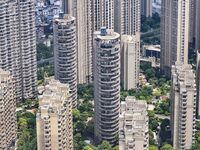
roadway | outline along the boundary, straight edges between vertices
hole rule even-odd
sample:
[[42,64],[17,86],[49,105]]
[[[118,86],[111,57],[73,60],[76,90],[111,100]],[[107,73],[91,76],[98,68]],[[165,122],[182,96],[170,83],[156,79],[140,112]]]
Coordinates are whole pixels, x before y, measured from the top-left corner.
[[54,57],[50,57],[52,58],[42,59],[38,61],[37,62],[38,65],[46,63],[53,63],[54,61]]

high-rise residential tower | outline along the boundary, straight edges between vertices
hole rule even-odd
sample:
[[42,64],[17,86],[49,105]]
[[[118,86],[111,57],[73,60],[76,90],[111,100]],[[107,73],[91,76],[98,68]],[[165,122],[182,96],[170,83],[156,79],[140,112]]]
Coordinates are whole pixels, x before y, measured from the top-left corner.
[[92,13],[92,0],[73,0],[73,15],[76,19],[76,23],[77,39],[77,63],[78,71],[77,69],[78,80],[78,84],[89,83],[92,81],[92,46],[93,38]]
[[21,1],[15,0],[6,0],[4,1],[0,1],[0,23],[1,21],[0,28],[1,33],[0,36],[0,67],[5,70],[9,70],[11,73],[14,79],[16,87],[16,97],[18,101],[20,101],[27,98],[36,97],[37,72],[36,51],[36,38],[35,21],[35,17],[34,0],[25,0]]
[[15,115],[16,109],[16,101],[15,88],[14,84],[13,79],[8,71],[3,71],[5,70],[0,69],[0,111],[0,149],[3,150],[9,150],[10,148],[15,146],[15,143],[17,139],[17,126],[16,113]]
[[40,98],[39,103],[39,110],[37,114],[37,118],[36,122],[37,126],[37,138],[38,150],[50,150],[48,149],[55,150],[73,150],[73,136],[72,115],[72,102],[70,96],[70,90],[68,85],[66,84],[62,84],[58,81],[50,78],[47,82],[48,84],[45,86],[43,94],[38,98]]
[[170,76],[171,72],[171,66],[175,64],[176,61],[186,64],[187,64],[188,60],[188,49],[190,25],[189,20],[190,22],[190,12],[191,0],[173,0],[167,1],[169,0],[164,0],[163,2],[162,0],[161,13],[161,64],[161,70],[165,75]]
[[140,9],[140,1],[142,0],[115,0],[114,3],[114,22],[115,22],[114,25],[115,32],[117,32],[121,34],[122,35],[126,34],[129,35],[134,35],[137,33],[135,32],[140,32],[140,16],[141,18]]
[[138,85],[139,79],[140,60],[140,34],[141,33],[137,32],[136,35],[122,35],[121,40],[121,83],[124,90],[136,89]]
[[119,149],[122,150],[148,150],[149,148],[149,136],[148,131],[149,133],[148,124],[149,119],[148,121],[147,109],[147,105],[146,101],[136,100],[135,97],[127,97],[125,101],[126,102],[121,102],[120,114],[119,129]]
[[191,149],[195,139],[195,129],[196,97],[196,91],[195,74],[193,73],[192,66],[188,64],[184,64],[182,63],[176,62],[176,64],[172,66],[172,76],[171,97],[171,125],[172,137],[173,145],[174,149]]
[[146,17],[152,17],[152,0],[140,0],[141,2],[141,14]]
[[95,113],[95,136],[98,142],[105,140],[109,141],[113,146],[116,141],[118,136],[119,117],[120,97],[120,35],[112,30],[106,30],[106,28],[101,28],[101,32],[97,31],[94,34],[94,87],[95,85],[94,91]]
[[94,18],[93,23],[94,23],[93,26],[93,30],[95,31],[99,31],[101,27],[106,27],[108,29],[114,29],[114,1],[116,0],[94,0],[93,5],[93,20]]
[[61,83],[65,83],[69,84],[71,97],[73,102],[73,107],[76,107],[77,101],[77,56],[76,37],[76,33],[75,18],[70,15],[69,15],[60,14],[59,18],[55,18],[54,21],[54,57],[55,79],[59,80]]

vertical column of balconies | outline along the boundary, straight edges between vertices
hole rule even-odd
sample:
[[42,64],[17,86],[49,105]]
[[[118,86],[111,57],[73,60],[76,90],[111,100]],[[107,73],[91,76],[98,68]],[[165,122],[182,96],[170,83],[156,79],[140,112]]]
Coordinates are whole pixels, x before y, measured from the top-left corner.
[[181,93],[180,100],[180,104],[179,108],[181,112],[179,115],[179,128],[178,126],[179,133],[178,131],[179,135],[179,142],[180,148],[183,148],[184,150],[186,139],[186,125],[187,109],[187,91],[182,91]]
[[21,64],[21,74],[22,78],[23,94],[23,98],[28,98],[36,96],[36,82],[37,78],[36,71],[37,73],[36,60],[36,48],[35,21],[34,2],[33,0],[26,0],[24,1],[20,1],[18,5],[19,5],[19,10],[20,30],[20,42],[21,54],[20,58]]
[[94,31],[98,31],[102,26],[107,27],[109,29],[114,29],[114,0],[94,0]]

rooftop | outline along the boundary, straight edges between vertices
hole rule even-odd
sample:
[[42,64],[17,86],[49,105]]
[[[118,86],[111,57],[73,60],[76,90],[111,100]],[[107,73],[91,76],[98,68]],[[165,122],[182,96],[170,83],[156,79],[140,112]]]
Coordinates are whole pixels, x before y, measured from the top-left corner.
[[111,29],[107,29],[103,27],[102,27],[100,31],[97,31],[93,34],[98,35],[96,37],[101,40],[111,40],[118,39],[120,36],[121,35],[115,32],[113,32],[115,31]]

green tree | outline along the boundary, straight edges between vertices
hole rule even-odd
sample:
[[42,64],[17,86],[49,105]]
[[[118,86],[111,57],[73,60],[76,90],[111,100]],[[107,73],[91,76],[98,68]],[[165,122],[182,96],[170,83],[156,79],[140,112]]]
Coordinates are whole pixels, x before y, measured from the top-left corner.
[[37,59],[38,61],[42,59],[45,59],[53,57],[53,48],[52,47],[48,47],[44,44],[43,43],[39,43],[38,45],[37,43]]
[[79,133],[83,133],[85,131],[86,127],[86,123],[83,121],[77,121],[79,122],[75,122],[74,125],[74,132],[75,130],[78,134],[79,131]]
[[154,138],[153,132],[150,130],[149,133],[149,144],[151,145],[155,145],[156,147],[156,142]]
[[200,150],[200,143],[196,142],[194,145],[193,143],[192,150]]
[[26,129],[28,125],[27,120],[26,118],[19,118],[18,128],[21,130],[22,130]]
[[119,150],[119,146],[116,146],[112,149],[115,150]]
[[29,112],[24,111],[20,111],[18,112],[17,113],[18,130],[18,141],[17,146],[18,144],[18,150],[27,150],[31,149],[32,150],[36,150],[37,141],[36,138],[36,124],[35,115]]
[[158,120],[155,118],[149,118],[149,129],[153,131],[155,131],[159,125]]
[[79,108],[79,109],[81,113],[86,112],[87,112],[89,116],[92,116],[93,114],[93,108],[94,108],[91,102],[88,101],[84,101]]
[[112,148],[110,144],[106,141],[104,141],[101,143],[102,144],[98,146],[97,149],[98,150],[112,150]]
[[87,146],[84,147],[83,150],[94,150],[94,149],[87,145]]
[[148,115],[150,118],[154,118],[155,116],[155,112],[154,111],[150,111],[149,109],[148,114]]
[[144,71],[150,68],[152,68],[151,63],[147,62],[141,62],[140,65],[140,69],[141,67],[142,71]]
[[154,89],[153,96],[160,97],[161,95],[161,90],[159,88],[155,90]]
[[89,84],[90,85],[84,84],[79,84],[78,86],[78,90],[77,94],[78,92],[78,97],[79,99],[83,99],[88,101],[93,99],[94,95],[93,97],[93,88],[94,90],[93,85]]
[[121,101],[125,101],[126,97],[129,95],[128,91],[123,91],[123,89],[120,93],[120,99]]
[[174,150],[172,146],[173,145],[168,144],[164,144],[161,148],[161,150]]
[[73,115],[73,122],[75,122],[79,120],[80,120],[81,117],[80,112],[78,109],[73,109],[72,113]]
[[80,133],[76,133],[78,134],[75,134],[73,138],[74,140],[74,149],[79,150],[83,150],[83,149],[86,145],[86,144],[83,140],[82,135]]
[[154,69],[152,68],[150,68],[146,70],[145,73],[146,76],[148,80],[155,77],[155,73],[156,73]]
[[93,136],[94,134],[94,121],[92,120],[90,120],[87,124],[86,130],[84,131],[86,131],[85,134],[87,136]]
[[200,122],[198,121],[196,121],[196,129],[199,130],[200,130]]
[[150,145],[149,148],[149,150],[158,150],[158,147],[154,145]]
[[195,137],[197,142],[200,143],[200,132],[196,132]]
[[169,143],[170,141],[171,136],[170,131],[166,130],[166,128],[170,126],[170,120],[169,119],[166,119],[162,120],[160,127],[161,127],[160,133],[160,137],[163,143],[165,143],[163,142]]

